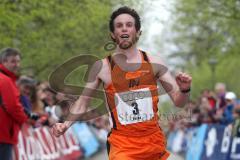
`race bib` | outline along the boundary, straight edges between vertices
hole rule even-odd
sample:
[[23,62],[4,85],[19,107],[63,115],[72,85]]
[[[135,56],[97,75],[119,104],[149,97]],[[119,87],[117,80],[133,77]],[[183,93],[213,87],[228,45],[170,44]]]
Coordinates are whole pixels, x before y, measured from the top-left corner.
[[140,122],[143,122],[151,119],[154,117],[152,101],[152,96],[150,91],[149,88],[144,88],[142,89],[134,90],[125,92],[117,93],[115,95],[115,103],[119,122],[123,125],[132,124]]

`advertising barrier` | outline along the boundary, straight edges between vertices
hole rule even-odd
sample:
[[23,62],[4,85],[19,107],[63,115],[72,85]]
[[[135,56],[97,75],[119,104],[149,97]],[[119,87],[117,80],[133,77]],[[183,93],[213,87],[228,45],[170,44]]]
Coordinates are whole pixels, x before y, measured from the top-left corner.
[[[97,151],[96,147],[98,144],[96,137],[94,140],[94,135],[91,133],[86,124],[78,124],[73,128],[71,127],[64,135],[57,138],[52,135],[49,127],[45,127],[35,128],[28,124],[24,124],[19,134],[19,144],[14,147],[13,156],[13,160],[54,160],[74,160],[84,156],[83,149],[86,154],[85,156],[89,156],[93,154]],[[94,151],[89,149],[93,146]]]
[[77,136],[81,146],[82,146],[83,150],[82,148],[85,157],[89,157],[98,151],[100,144],[97,139],[91,131],[86,123],[77,123],[72,126],[72,127],[76,135]]
[[176,153],[180,153],[184,152],[185,158],[187,160],[240,160],[240,138],[238,133],[240,133],[240,127],[236,128],[237,133],[233,135],[232,129],[235,124],[226,125],[228,126],[217,124],[203,124],[198,127],[194,127],[183,130],[177,130],[171,133],[168,137],[168,149],[172,152]]

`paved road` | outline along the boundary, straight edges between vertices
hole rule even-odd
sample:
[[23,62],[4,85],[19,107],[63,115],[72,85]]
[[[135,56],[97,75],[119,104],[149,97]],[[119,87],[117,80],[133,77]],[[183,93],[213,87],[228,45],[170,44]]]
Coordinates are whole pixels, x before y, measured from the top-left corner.
[[[97,154],[93,157],[87,160],[108,160],[108,158],[106,150],[103,151]],[[173,154],[171,154],[171,156],[167,159],[170,160],[185,160],[183,158],[177,155]]]

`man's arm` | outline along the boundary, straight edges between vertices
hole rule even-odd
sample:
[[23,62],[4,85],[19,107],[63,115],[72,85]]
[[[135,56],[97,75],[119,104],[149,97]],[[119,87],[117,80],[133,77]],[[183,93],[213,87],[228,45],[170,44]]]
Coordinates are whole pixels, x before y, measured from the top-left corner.
[[70,113],[68,117],[67,116],[67,121],[63,122],[69,127],[80,117],[75,116],[72,116],[72,114],[77,115],[81,115],[81,114],[86,112],[91,101],[92,97],[90,97],[94,94],[95,88],[96,90],[99,86],[101,82],[101,80],[97,78],[95,81],[86,83],[85,88],[82,93],[81,95],[70,108]]
[[70,113],[68,117],[67,116],[67,121],[66,121],[63,123],[57,123],[52,127],[52,131],[55,136],[58,137],[63,134],[65,133],[65,131],[80,117],[74,116],[72,116],[72,114],[77,115],[77,114],[81,115],[81,114],[86,112],[89,104],[92,98],[91,98],[94,93],[94,92],[99,86],[102,81],[101,80],[99,77],[99,72],[95,72],[98,71],[99,71],[99,67],[101,67],[101,61],[97,61],[93,66],[90,71],[89,73],[88,80],[82,93],[80,97],[78,98],[70,109]]
[[167,93],[168,93],[172,100],[174,104],[178,107],[183,107],[186,103],[188,101],[190,94],[190,92],[192,77],[185,73],[180,73],[174,78],[171,74],[169,70],[164,63],[161,58],[157,57],[153,56],[155,57],[150,56],[150,59],[153,64],[153,70],[154,70],[156,74],[158,79]]

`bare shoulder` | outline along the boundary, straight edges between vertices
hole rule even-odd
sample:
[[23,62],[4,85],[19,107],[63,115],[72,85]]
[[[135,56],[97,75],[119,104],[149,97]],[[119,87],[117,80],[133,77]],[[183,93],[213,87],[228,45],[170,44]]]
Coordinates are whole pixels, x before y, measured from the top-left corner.
[[99,75],[103,75],[107,73],[109,73],[109,66],[108,62],[106,58],[102,59],[96,62],[97,63],[99,63],[98,68],[99,66],[100,73],[99,71]]
[[147,55],[152,66],[154,73],[156,77],[160,77],[169,71],[167,66],[164,61],[163,58],[159,57],[161,56],[151,55],[149,54]]
[[98,78],[102,80],[101,81],[105,84],[109,84],[111,81],[111,76],[110,67],[108,62],[106,58],[99,60],[95,62],[96,64],[95,69],[98,73],[97,74]]

